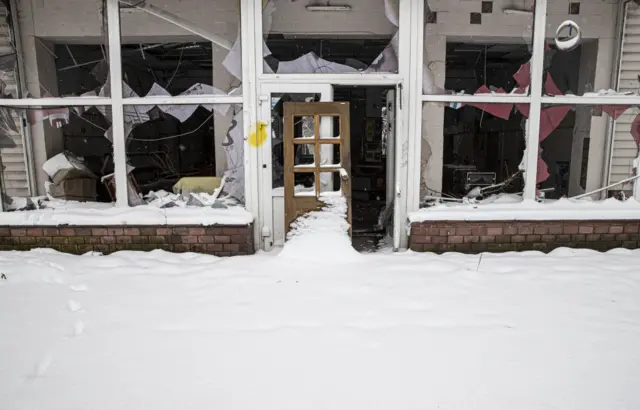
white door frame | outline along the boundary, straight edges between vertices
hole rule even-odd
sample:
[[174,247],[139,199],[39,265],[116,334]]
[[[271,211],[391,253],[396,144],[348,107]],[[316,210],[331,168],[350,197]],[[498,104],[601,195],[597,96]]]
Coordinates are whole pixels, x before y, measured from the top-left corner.
[[[420,162],[422,113],[422,92],[423,56],[422,47],[424,0],[399,0],[399,28],[398,73],[388,73],[306,74],[264,74],[263,56],[262,0],[244,0],[250,7],[240,9],[243,15],[250,15],[250,25],[247,30],[253,30],[253,38],[243,37],[243,45],[250,43],[253,47],[243,64],[250,63],[255,70],[256,89],[259,96],[265,96],[264,87],[268,85],[281,86],[289,92],[306,92],[305,88],[312,85],[381,86],[396,86],[396,161],[394,221],[394,249],[407,249],[408,241],[407,214],[418,209],[419,199]],[[258,232],[272,216],[264,220],[265,208],[272,209],[271,191],[268,196],[263,195],[266,189],[261,182],[262,178],[258,178],[260,194],[260,211],[255,225]],[[259,101],[258,116],[269,123],[271,116],[264,116],[262,107],[263,101]],[[259,153],[258,174],[265,174],[261,155]],[[271,186],[270,152],[268,157],[269,191]],[[264,145],[265,149],[271,149],[270,135],[266,135],[268,139]],[[264,248],[264,241],[260,240],[260,247]]]
[[[276,224],[281,222],[274,217],[272,175],[272,140],[271,117],[271,95],[284,93],[299,94],[319,94],[321,102],[333,102],[333,87],[329,84],[285,84],[279,83],[265,83],[261,84],[259,95],[259,122],[266,124],[266,139],[259,149],[259,174],[260,200],[261,206],[259,211],[260,229],[261,234],[260,249],[269,250],[275,245]],[[330,134],[331,130],[322,129],[324,127],[333,127],[331,122],[321,124],[322,131]]]
[[[258,227],[261,233],[260,249],[269,250],[273,245],[275,227],[273,213],[272,160],[271,119],[271,94],[278,93],[321,94],[321,101],[333,101],[333,90],[334,84],[318,81],[311,83],[304,83],[300,82],[286,83],[279,81],[268,81],[261,84],[259,95],[259,121],[266,124],[267,138],[259,151],[259,170],[260,201],[259,222]],[[398,250],[406,246],[406,203],[406,196],[402,194],[407,181],[406,152],[401,149],[395,149],[395,180],[387,182],[393,185],[395,194],[394,219],[394,249]],[[395,125],[394,146],[398,148],[408,146],[408,135],[404,132],[402,83],[399,77],[394,75],[392,79],[385,79],[381,82],[376,80],[348,85],[363,86],[374,86],[395,85]],[[321,124],[321,128],[332,124]],[[405,167],[399,167],[403,162]],[[330,130],[322,131],[330,133]]]

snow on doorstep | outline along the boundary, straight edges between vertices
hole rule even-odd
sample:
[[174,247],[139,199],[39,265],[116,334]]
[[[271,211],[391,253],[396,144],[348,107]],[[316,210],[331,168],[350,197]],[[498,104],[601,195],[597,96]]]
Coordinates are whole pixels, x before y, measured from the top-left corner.
[[0,212],[0,225],[11,226],[48,226],[71,225],[79,226],[86,225],[214,225],[247,225],[253,222],[253,216],[242,207],[238,206],[229,207],[225,209],[196,207],[190,208],[177,207],[162,209],[149,205],[126,208],[118,208],[109,203],[97,208],[91,202],[91,208],[76,206],[52,209],[43,209],[30,211]]
[[288,242],[282,251],[279,257],[298,259],[308,262],[313,261],[321,261],[333,263],[338,263],[350,260],[358,260],[361,256],[351,245],[351,239],[349,235],[349,225],[347,221],[347,204],[346,199],[339,191],[320,194],[319,200],[327,204],[323,209],[311,212],[293,222],[287,238]]
[[546,255],[539,253],[466,255],[402,254],[362,256],[357,263],[332,263],[331,255],[303,266],[299,260],[265,254],[227,259],[191,254],[122,252],[108,256],[71,256],[49,251],[0,253],[0,315],[0,409],[5,410],[123,410],[128,409],[179,410],[324,410],[328,409],[469,410],[640,410],[640,273],[634,267],[640,263],[640,251],[614,251],[607,253],[561,249]]
[[456,203],[440,204],[409,213],[408,220],[412,222],[454,220],[479,221],[488,220],[625,220],[640,219],[640,203],[633,199],[622,201],[612,198],[601,201],[593,201],[589,199],[576,200],[562,199],[542,203],[528,200],[516,200],[511,196],[506,196],[483,203],[466,204]]

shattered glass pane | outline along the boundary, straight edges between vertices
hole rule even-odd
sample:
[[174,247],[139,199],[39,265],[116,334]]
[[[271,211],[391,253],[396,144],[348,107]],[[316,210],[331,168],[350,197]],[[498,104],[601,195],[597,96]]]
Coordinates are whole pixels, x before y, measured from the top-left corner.
[[[216,1],[201,3],[177,0],[120,0],[123,84],[124,97],[207,95],[241,95],[242,72],[240,34],[240,2]],[[177,111],[174,115],[187,115]]]
[[[68,12],[69,2],[61,0],[48,0],[44,2],[19,2],[20,12],[11,9],[12,2],[1,2],[0,11],[3,17],[0,21],[0,32],[3,39],[3,54],[0,58],[0,98],[25,98],[97,96],[104,85],[109,70],[108,59],[107,27],[102,2],[95,0],[74,3],[74,13]],[[20,79],[27,86],[22,90],[18,83]],[[69,40],[82,38],[82,46],[76,41]],[[16,44],[21,44],[21,51],[16,49]],[[18,27],[29,27],[25,30],[18,30]],[[20,76],[16,74],[20,65]],[[19,51],[22,59],[17,59]]]
[[[22,109],[2,107],[0,113],[2,121],[0,135],[0,158],[3,206],[5,211],[22,211],[44,209],[103,208],[113,206],[112,201],[115,187],[107,175],[113,173],[113,144],[106,138],[106,134],[111,125],[110,111],[103,107],[32,108]],[[47,153],[41,160],[39,155],[35,156],[35,190],[32,191],[28,177],[29,170],[25,160],[25,147],[23,134],[19,125],[23,120],[30,128],[33,151],[37,153]]]
[[[570,95],[593,96],[637,95],[640,88],[635,55],[635,27],[640,16],[640,8],[636,2],[605,2],[590,1],[582,3],[582,7],[563,8],[562,13],[550,3],[547,11],[546,38],[548,39],[545,51],[543,79],[543,93],[548,96]],[[617,33],[621,33],[622,38],[617,40]],[[614,54],[618,57],[619,61],[613,61]],[[619,70],[619,76],[612,75]],[[619,14],[623,15],[622,19],[618,19]]]
[[[530,72],[528,63],[532,55],[532,44],[534,0],[516,2],[493,2],[492,6],[481,13],[481,2],[453,2],[431,1],[425,5],[427,14],[432,16],[437,15],[436,19],[426,19],[425,30],[423,72],[423,94],[463,94],[510,93],[527,94],[530,81]],[[478,20],[471,25],[469,18],[475,15]]]
[[[640,155],[640,106],[578,105],[551,105],[542,107],[540,122],[540,154],[537,171],[538,188],[544,199],[575,198],[589,200],[605,199],[610,197],[625,198],[632,196],[637,175],[638,159]],[[614,123],[613,138],[601,138],[608,132],[610,120]],[[608,179],[602,169],[611,169]]]
[[520,169],[525,147],[525,119],[521,111],[522,107],[511,104],[447,104],[423,103],[423,116],[420,191],[423,202],[428,202],[436,198],[443,198],[447,200],[460,201],[464,198],[485,198],[495,195],[507,195],[507,199],[520,201],[524,186],[523,175]]
[[282,0],[263,0],[263,29],[264,41],[262,45],[265,73],[289,74],[310,73],[326,74],[347,73],[375,73],[379,72],[398,73],[398,46],[399,2],[395,0],[379,0],[353,1],[345,5],[334,5],[323,2],[310,2]]
[[[130,168],[130,178],[134,180],[135,198],[144,198],[138,204],[130,203],[132,205],[150,205],[163,208],[170,207],[222,207],[244,203],[244,140],[242,136],[243,122],[242,107],[217,104],[207,108],[197,105],[168,106],[169,110],[176,106],[179,111],[189,112],[188,116],[176,116],[163,112],[159,118],[134,124],[127,136],[127,161]],[[125,112],[135,112],[136,106],[126,106]],[[218,117],[213,115],[219,111],[225,114]]]

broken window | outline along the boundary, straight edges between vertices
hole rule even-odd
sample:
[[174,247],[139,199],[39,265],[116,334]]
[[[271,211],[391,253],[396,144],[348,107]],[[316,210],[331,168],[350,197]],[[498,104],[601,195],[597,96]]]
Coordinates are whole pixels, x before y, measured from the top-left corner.
[[317,1],[264,0],[263,5],[263,26],[264,42],[262,46],[263,52],[265,73],[289,74],[310,73],[332,74],[341,73],[353,73],[398,72],[398,0],[352,0],[339,4]]
[[[0,166],[2,170],[0,185],[2,192],[3,207],[5,211],[24,211],[40,209],[58,209],[65,210],[92,207],[111,207],[114,193],[113,187],[104,177],[113,173],[113,146],[105,135],[111,124],[110,108],[103,106],[89,106],[85,107],[49,107],[22,109],[1,108],[0,141]],[[28,168],[25,156],[27,142],[22,136],[20,124],[24,121],[30,125],[31,135],[42,135],[31,160],[34,166],[33,170]],[[32,194],[29,189],[30,184],[29,177],[30,173],[34,177],[37,193]]]
[[[581,8],[579,3],[565,4],[563,8],[549,6],[547,13],[545,55],[543,67],[543,95],[552,96],[575,95],[584,96],[615,95],[615,91],[637,94],[639,85],[635,67],[633,39],[634,34],[627,26],[634,27],[633,17],[639,14],[638,5],[633,2],[626,2],[624,7],[617,2],[605,2],[587,1]],[[613,73],[619,70],[618,84],[612,83]],[[619,8],[623,13],[622,26],[618,26]]]
[[427,205],[442,198],[447,201],[462,202],[464,198],[476,200],[493,200],[502,197],[513,202],[520,202],[524,184],[520,166],[525,146],[525,118],[510,104],[445,104],[425,103],[423,107],[423,128],[421,176],[421,196],[423,205]]
[[120,0],[122,62],[124,97],[218,95],[240,95],[242,74],[240,38],[240,2],[233,0],[217,0],[204,3],[195,1]]
[[244,149],[242,107],[238,105],[215,104],[210,106],[198,105],[173,105],[168,108],[154,107],[149,110],[147,116],[138,116],[139,106],[125,106],[125,117],[138,118],[127,131],[126,146],[129,202],[130,206],[149,205],[161,208],[178,207],[207,207],[222,208],[244,204]]
[[[595,200],[611,197],[625,199],[632,195],[635,183],[636,167],[636,159],[640,151],[640,108],[635,106],[588,105],[544,105],[541,110],[540,125],[540,154],[537,171],[538,195],[541,199],[580,198]],[[613,138],[607,138],[607,132],[610,128],[609,124],[613,124]]]
[[111,124],[111,107],[102,105],[39,105],[38,98],[105,96],[105,83],[109,73],[106,42],[106,28],[102,1],[75,2],[73,14],[68,12],[69,4],[58,0],[43,2],[19,2],[20,14],[11,9],[6,1],[1,7],[8,17],[0,22],[3,27],[2,34],[11,50],[3,56],[0,71],[0,86],[6,99],[33,98],[33,105],[29,108],[0,108],[0,156],[2,172],[1,188],[3,209],[10,211],[50,208],[66,209],[70,208],[112,206],[108,188],[100,180],[101,176],[113,172],[113,146],[107,137]]
[[424,46],[423,94],[446,94],[450,93],[465,94],[509,93],[527,94],[530,75],[527,66],[520,68],[531,59],[533,26],[533,2],[518,2],[524,4],[518,5],[494,2],[431,2],[425,4],[426,13]]
[[99,0],[91,0],[73,3],[73,12],[69,12],[70,3],[60,0],[53,0],[44,2],[19,1],[20,13],[16,13],[9,9],[6,2],[0,7],[7,10],[7,18],[0,23],[3,27],[2,34],[11,50],[0,58],[0,86],[5,92],[5,98],[27,98],[72,97],[105,95],[105,84],[109,74],[106,19],[104,17],[103,2]]

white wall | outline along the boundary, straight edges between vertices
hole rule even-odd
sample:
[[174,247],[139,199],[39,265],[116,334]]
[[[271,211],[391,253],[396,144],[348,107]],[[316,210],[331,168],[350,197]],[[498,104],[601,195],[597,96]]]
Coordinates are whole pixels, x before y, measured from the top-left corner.
[[[106,26],[103,27],[101,0],[20,0],[20,4],[33,3],[32,19],[34,23],[36,36],[62,42],[94,43],[106,43]],[[235,0],[155,0],[150,3],[161,8],[227,39],[234,42],[238,32],[239,15],[239,2]],[[180,36],[187,39],[199,40],[196,36],[181,28],[140,10],[123,10],[121,17],[122,36],[125,41],[144,42],[151,40],[160,41],[164,38]]]
[[[344,36],[388,36],[394,34],[396,29],[385,17],[384,0],[350,0],[343,2],[352,6],[351,12],[309,12],[304,7],[312,2],[305,0],[273,0],[277,10],[273,13],[271,33],[300,34],[318,35],[340,33]],[[33,3],[33,21],[36,28],[35,36],[57,40],[58,41],[95,43],[104,41],[101,11],[101,0],[20,0],[20,4]],[[235,40],[238,32],[239,12],[239,0],[151,0],[151,4],[155,5],[231,41]],[[178,36],[193,38],[191,33],[139,10],[122,11],[122,34],[125,41],[143,42]]]
[[339,34],[344,37],[352,36],[357,37],[369,37],[392,36],[398,29],[385,17],[384,0],[347,0],[331,3],[351,5],[352,10],[348,12],[309,12],[304,8],[309,4],[321,4],[325,2],[302,0],[273,0],[276,7],[272,22],[271,33],[294,34],[300,34],[317,36],[324,34]]
[[[525,38],[531,40],[530,26],[532,25],[532,16],[503,14],[503,8],[530,10],[535,0],[493,0],[493,14],[482,14],[482,25],[470,24],[470,12],[481,12],[481,0],[428,0],[430,9],[437,12],[437,24],[431,24],[427,26],[431,33],[435,34],[465,38],[473,37],[477,41],[498,37],[508,37],[513,42],[523,42]],[[568,15],[569,3],[576,0],[549,0],[548,4],[547,23],[547,37],[552,37],[559,24],[568,19],[574,20],[583,30],[584,38],[610,37],[611,28],[615,23],[616,10],[619,0],[581,0],[580,15]]]

